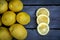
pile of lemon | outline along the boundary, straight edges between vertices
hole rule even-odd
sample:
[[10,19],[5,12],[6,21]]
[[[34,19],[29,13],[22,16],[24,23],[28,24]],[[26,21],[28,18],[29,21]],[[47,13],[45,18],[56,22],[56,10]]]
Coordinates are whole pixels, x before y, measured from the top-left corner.
[[49,11],[47,8],[39,8],[36,13],[37,18],[37,22],[38,26],[37,25],[37,30],[40,35],[47,35],[49,31],[49,25],[50,21],[49,14],[50,16]]
[[[22,25],[27,25],[30,21],[30,15],[29,14],[25,12],[21,12],[23,9],[23,2],[22,4],[21,0],[11,0],[7,2],[6,0],[0,0],[0,14],[2,14],[2,16],[0,16],[0,40],[12,40],[12,36],[13,37],[19,40],[23,40],[26,39],[27,35],[27,31],[25,27]],[[6,26],[6,27],[4,27],[2,27],[2,24]],[[8,28],[10,29],[6,28],[7,27],[10,27]],[[18,23],[16,23],[17,20]],[[18,12],[20,13],[17,13]],[[16,14],[17,14],[17,15],[16,16]]]

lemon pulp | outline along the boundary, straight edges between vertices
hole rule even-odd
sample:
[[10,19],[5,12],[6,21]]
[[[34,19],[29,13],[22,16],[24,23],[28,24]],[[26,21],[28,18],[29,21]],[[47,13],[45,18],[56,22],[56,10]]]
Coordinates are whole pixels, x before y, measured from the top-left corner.
[[43,22],[47,24],[49,24],[50,20],[49,22],[49,17],[45,15],[39,15],[37,19],[37,24],[43,23]]
[[36,15],[37,17],[42,14],[49,16],[49,10],[46,8],[39,8],[36,13]]
[[42,23],[38,25],[37,30],[39,34],[44,35],[48,34],[49,30],[49,28],[48,24],[44,23]]

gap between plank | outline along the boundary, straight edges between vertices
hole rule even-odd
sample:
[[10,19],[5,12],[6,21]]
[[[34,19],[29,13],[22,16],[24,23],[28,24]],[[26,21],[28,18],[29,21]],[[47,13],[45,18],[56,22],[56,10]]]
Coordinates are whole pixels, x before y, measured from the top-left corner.
[[60,6],[60,4],[24,4],[24,6]]
[[[50,28],[50,30],[60,30],[60,28]],[[33,30],[38,28],[25,28],[28,29],[30,29]]]

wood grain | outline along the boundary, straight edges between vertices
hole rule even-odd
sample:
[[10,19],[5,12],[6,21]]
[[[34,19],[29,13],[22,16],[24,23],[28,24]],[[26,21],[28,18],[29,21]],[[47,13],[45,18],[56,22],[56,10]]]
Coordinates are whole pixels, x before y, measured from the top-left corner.
[[43,7],[47,8],[50,12],[50,17],[49,15],[50,19],[50,25],[49,23],[50,28],[60,28],[60,6],[24,6],[24,7],[23,11],[28,13],[31,17],[31,22],[27,25],[24,27],[29,28],[36,28],[37,27],[36,18],[37,20],[36,16],[36,13],[37,9]]
[[50,31],[47,35],[43,36],[39,35],[40,34],[36,31],[38,30],[33,29],[35,30],[27,29],[28,31],[28,36],[26,40],[60,40],[60,36],[59,33],[60,35],[60,30],[50,30]]
[[60,0],[23,0],[21,1],[25,4],[23,5],[42,5],[40,4],[44,5],[51,4],[51,5],[54,4],[60,4]]

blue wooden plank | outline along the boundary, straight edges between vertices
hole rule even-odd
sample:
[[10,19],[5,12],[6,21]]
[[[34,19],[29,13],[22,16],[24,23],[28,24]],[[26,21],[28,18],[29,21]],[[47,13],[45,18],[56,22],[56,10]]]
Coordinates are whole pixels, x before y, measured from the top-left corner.
[[60,0],[22,0],[22,2],[26,5],[33,5],[31,4],[35,5],[38,4],[36,5],[45,4],[60,4]]
[[51,29],[52,28],[60,28],[60,6],[24,6],[24,7],[23,11],[27,12],[31,17],[31,21],[27,26],[26,24],[26,28],[36,28],[37,27],[36,20],[36,10],[39,8],[44,7],[48,9],[49,9],[50,13],[50,25],[49,23]]
[[28,35],[26,40],[60,40],[60,36],[59,33],[60,35],[60,30],[50,30],[50,31],[47,35],[43,36],[39,35],[39,33],[34,29],[32,30],[28,29]]

